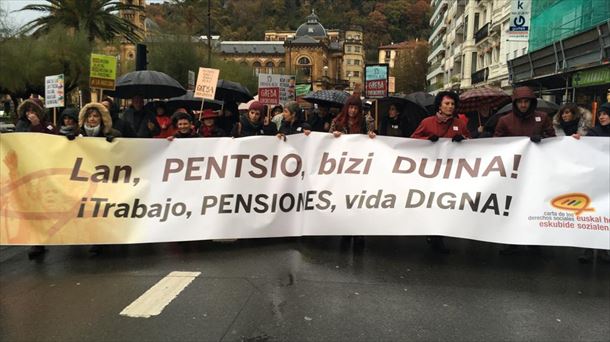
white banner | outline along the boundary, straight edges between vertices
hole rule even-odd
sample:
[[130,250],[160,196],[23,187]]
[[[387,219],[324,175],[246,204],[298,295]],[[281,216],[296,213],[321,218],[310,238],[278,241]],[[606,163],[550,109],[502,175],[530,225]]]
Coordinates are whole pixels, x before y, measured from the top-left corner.
[[292,135],[285,142],[274,137],[195,139],[117,139],[112,144],[100,139],[77,137],[75,141],[50,135],[4,134],[0,136],[2,196],[0,206],[2,244],[50,244],[135,243],[192,240],[318,235],[439,235],[510,244],[570,246],[610,249],[610,138],[549,138],[537,144],[526,138],[505,138],[470,140],[457,143],[444,139],[435,143],[425,140],[347,135],[335,139],[331,134],[313,133],[309,136]]
[[511,9],[509,27],[509,38],[516,40],[522,40],[527,41],[529,37],[530,28],[531,10],[531,0],[511,0]]

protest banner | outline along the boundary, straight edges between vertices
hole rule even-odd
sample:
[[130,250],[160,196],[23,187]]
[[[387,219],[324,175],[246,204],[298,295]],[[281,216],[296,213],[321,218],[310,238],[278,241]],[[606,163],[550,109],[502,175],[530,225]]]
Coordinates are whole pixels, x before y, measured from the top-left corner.
[[117,62],[116,57],[97,54],[91,54],[90,63],[90,87],[96,89],[100,89],[115,90]]
[[295,94],[295,76],[270,74],[259,74],[258,89],[258,101],[263,104],[272,105],[283,104],[289,101],[293,101],[296,99]]
[[0,220],[0,243],[6,245],[137,243],[214,239],[320,235],[438,235],[509,244],[546,245],[610,249],[610,190],[609,167],[610,139],[586,137],[577,140],[570,137],[550,138],[536,145],[527,138],[505,138],[470,140],[458,144],[443,138],[439,142],[379,136],[374,139],[361,135],[346,135],[336,139],[330,134],[292,135],[286,142],[273,137],[189,139],[170,141],[159,139],[117,139],[111,145],[104,140],[79,137],[71,142],[62,137],[34,134],[0,134]]
[[58,75],[48,76],[45,77],[45,107],[48,108],[64,107],[64,77],[63,73]]
[[365,97],[371,99],[378,99],[383,98],[388,96],[388,90],[389,64],[375,64],[373,65],[365,65]]
[[196,84],[195,89],[194,98],[210,99],[214,99],[216,88],[218,82],[219,74],[220,70],[216,69],[204,68],[199,68],[199,70]]

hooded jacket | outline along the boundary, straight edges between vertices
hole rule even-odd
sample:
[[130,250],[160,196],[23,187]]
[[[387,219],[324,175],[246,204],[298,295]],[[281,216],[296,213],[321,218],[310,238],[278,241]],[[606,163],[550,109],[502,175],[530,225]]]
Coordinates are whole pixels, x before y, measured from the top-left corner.
[[[597,120],[595,127],[591,128],[588,133],[587,136],[591,136],[610,137],[610,124],[603,126],[599,123],[599,120]],[[599,113],[604,112],[610,115],[610,103],[605,103],[600,106],[600,108],[597,113],[597,117],[599,118]]]
[[[582,136],[586,136],[589,130],[592,126],[592,119],[593,121],[592,113],[584,108],[578,106],[578,111],[575,115],[575,120],[577,120],[577,133]],[[553,127],[555,131],[556,136],[566,136],[566,135],[562,126],[561,111],[556,113],[553,119]]]
[[104,105],[100,103],[89,103],[82,108],[79,114],[79,125],[80,131],[79,131],[82,136],[88,136],[84,127],[86,119],[86,114],[89,109],[94,108],[101,114],[102,122],[100,123],[101,127],[100,131],[97,137],[106,137],[110,136],[115,137],[120,137],[121,135],[120,131],[117,130],[112,127],[112,119],[110,113]]
[[[16,132],[34,132],[52,134],[57,134],[57,129],[52,123],[48,122],[46,112],[42,106],[40,100],[31,99],[27,99],[21,103],[18,107],[17,111],[18,115],[18,120],[15,129]],[[33,126],[29,120],[26,115],[26,107],[31,106],[29,105],[33,106],[34,110],[38,117],[40,122],[37,126]]]
[[[513,110],[509,113],[499,119],[494,133],[494,137],[502,137],[525,136],[530,137],[535,136],[539,136],[543,138],[554,137],[555,133],[550,119],[547,114],[536,110],[537,104],[537,99],[532,89],[528,87],[519,87],[514,90],[513,95]],[[530,105],[527,112],[523,113],[518,110],[517,103],[521,99],[530,99]]]

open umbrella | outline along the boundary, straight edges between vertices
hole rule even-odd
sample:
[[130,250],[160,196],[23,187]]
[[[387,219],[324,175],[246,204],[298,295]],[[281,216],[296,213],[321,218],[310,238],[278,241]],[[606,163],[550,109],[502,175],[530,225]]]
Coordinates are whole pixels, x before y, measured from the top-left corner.
[[463,113],[478,111],[485,109],[498,108],[506,104],[511,102],[511,97],[502,90],[494,88],[483,87],[469,90],[460,95],[460,101],[456,112]]
[[421,92],[417,92],[411,93],[405,96],[405,98],[423,107],[427,110],[430,115],[434,109],[434,104],[435,96],[432,95],[428,93],[423,92],[419,91]]
[[247,87],[244,86],[239,83],[221,79],[218,80],[215,95],[215,100],[221,100],[225,102],[234,102],[238,103],[247,102],[253,99],[250,92]]
[[[547,101],[541,98],[537,98],[537,105],[536,110],[545,112],[548,114],[552,115],[556,113],[559,109],[559,105],[556,104],[552,102]],[[498,110],[497,113],[502,114],[509,113],[512,109],[512,103],[509,103]]]
[[430,115],[427,109],[423,106],[415,102],[413,98],[407,95],[397,94],[398,95],[389,96],[378,100],[378,108],[381,120],[388,116],[389,109],[390,105],[394,104],[398,106],[400,113],[408,120],[407,129],[409,135],[413,133],[423,119]]
[[141,96],[148,99],[157,98],[169,98],[183,95],[187,92],[180,84],[180,83],[165,73],[151,70],[141,70],[128,73],[118,78],[116,84],[116,89],[113,91],[108,91],[108,94],[120,98],[131,98],[135,96]]
[[327,107],[337,107],[342,108],[350,94],[344,91],[338,90],[318,90],[307,95],[303,97],[305,101]]
[[[203,99],[194,97],[194,92],[188,89],[187,93],[181,96],[172,98],[167,101],[167,105],[173,108],[180,108],[182,107],[191,110],[200,110],[202,105]],[[208,109],[217,110],[221,109],[223,105],[223,101],[206,99],[203,104],[203,109]]]

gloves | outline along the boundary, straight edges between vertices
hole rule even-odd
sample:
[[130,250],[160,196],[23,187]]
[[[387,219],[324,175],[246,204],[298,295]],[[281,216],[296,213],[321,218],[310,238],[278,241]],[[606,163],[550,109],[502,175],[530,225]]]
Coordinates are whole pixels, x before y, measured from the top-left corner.
[[114,139],[114,136],[110,135],[109,135],[107,136],[106,137],[106,141],[111,143]]
[[530,140],[535,143],[537,143],[541,142],[542,138],[540,135],[534,135],[530,137]]
[[453,142],[460,142],[464,140],[466,138],[462,135],[455,135],[452,139]]
[[75,139],[75,135],[71,134],[67,134],[69,135],[66,135],[67,139],[71,141],[73,141]]
[[437,142],[439,139],[439,137],[435,135],[433,135],[429,137],[428,140],[433,142]]

